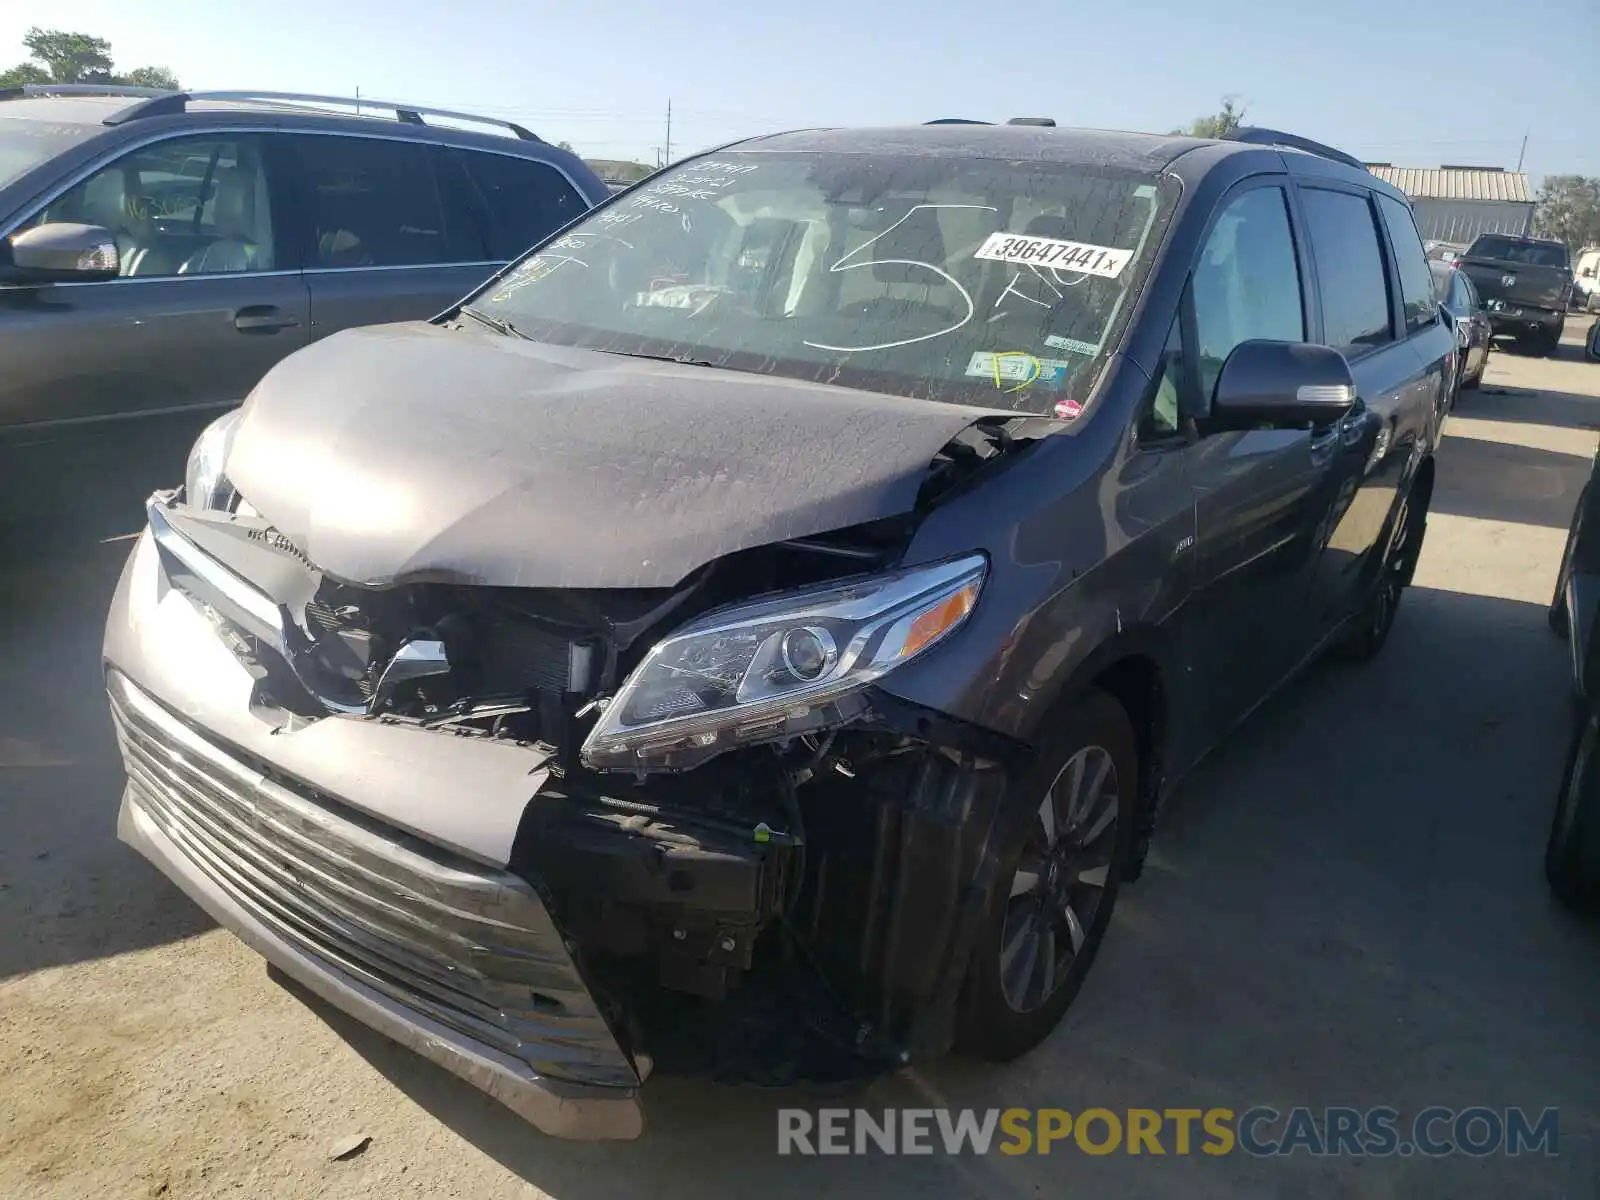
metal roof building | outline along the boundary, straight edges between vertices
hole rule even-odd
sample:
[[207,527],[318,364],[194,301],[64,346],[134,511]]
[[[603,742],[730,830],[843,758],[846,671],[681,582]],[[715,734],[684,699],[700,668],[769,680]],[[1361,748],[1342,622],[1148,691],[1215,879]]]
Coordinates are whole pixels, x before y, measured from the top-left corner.
[[1398,167],[1385,163],[1368,163],[1367,168],[1379,178],[1403,191],[1410,198],[1423,239],[1465,245],[1482,233],[1530,234],[1535,203],[1526,174],[1496,168],[1445,165],[1435,169]]

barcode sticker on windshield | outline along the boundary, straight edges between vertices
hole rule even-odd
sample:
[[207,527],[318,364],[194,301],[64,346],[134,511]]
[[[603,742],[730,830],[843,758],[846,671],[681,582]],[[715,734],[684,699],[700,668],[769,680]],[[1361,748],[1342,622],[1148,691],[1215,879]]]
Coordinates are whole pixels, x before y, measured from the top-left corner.
[[1021,236],[1002,231],[992,234],[974,254],[975,259],[1018,263],[1070,272],[1115,277],[1122,271],[1132,257],[1133,251],[1049,238]]

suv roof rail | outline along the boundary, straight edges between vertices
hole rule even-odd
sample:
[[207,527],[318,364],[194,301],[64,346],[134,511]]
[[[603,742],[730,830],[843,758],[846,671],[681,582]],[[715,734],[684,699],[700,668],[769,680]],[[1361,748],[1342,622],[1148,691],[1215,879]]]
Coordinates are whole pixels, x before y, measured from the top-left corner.
[[1326,145],[1301,136],[1273,129],[1241,126],[1224,136],[1223,140],[1260,145],[1292,148],[1366,171],[1366,165],[1354,156]]
[[[286,92],[223,90],[171,92],[145,89],[149,99],[107,117],[105,124],[116,125],[143,118],[184,112],[190,101],[223,101],[308,111],[332,111],[336,108],[349,108],[357,110],[353,115],[368,116],[367,109],[388,110],[394,120],[407,124],[426,125],[425,116],[482,124],[507,130],[521,140],[539,142],[544,140],[526,128],[509,120],[450,110],[362,97],[349,97]],[[381,111],[371,116],[382,117]]]
[[1006,121],[1006,125],[1017,126],[1057,127],[1055,119],[1048,117],[1032,117],[1021,116],[1010,118]]
[[36,83],[0,88],[0,100],[47,96],[102,96],[157,97],[171,94],[164,89],[122,84],[90,84],[74,83],[68,84]]
[[941,118],[924,122],[925,125],[990,125],[994,122],[963,118]]

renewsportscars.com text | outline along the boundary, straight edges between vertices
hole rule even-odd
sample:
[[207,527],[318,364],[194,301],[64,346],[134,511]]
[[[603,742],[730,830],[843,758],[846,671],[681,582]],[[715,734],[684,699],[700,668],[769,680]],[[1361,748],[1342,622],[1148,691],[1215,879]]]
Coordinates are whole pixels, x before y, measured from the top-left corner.
[[1241,1152],[1258,1157],[1295,1155],[1354,1157],[1558,1154],[1560,1112],[1552,1107],[1541,1110],[1428,1107],[1405,1119],[1396,1108],[1296,1107],[1283,1111],[1260,1105],[1239,1113],[1227,1108],[1105,1109],[932,1109],[779,1109],[777,1130],[779,1155],[958,1154],[1050,1154],[1054,1148],[1070,1153],[1225,1156]]

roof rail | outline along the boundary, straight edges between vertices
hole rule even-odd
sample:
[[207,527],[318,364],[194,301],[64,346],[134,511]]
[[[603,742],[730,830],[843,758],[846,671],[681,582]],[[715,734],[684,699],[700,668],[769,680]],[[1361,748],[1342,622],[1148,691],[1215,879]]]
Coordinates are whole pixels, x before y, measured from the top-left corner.
[[366,116],[369,109],[386,110],[394,115],[391,119],[412,125],[426,125],[425,116],[483,124],[507,130],[521,140],[539,142],[543,140],[526,128],[508,120],[449,110],[366,98],[260,91],[203,91],[169,92],[148,90],[149,99],[107,117],[105,124],[114,125],[148,117],[184,112],[190,101],[221,101],[300,110],[330,110],[329,106],[356,109],[355,115]]
[[992,125],[994,122],[962,118],[941,118],[924,122],[925,125]]
[[47,96],[106,96],[153,97],[172,94],[163,89],[121,84],[44,84],[24,84],[0,89],[0,100]]
[[1321,143],[1293,134],[1265,128],[1239,126],[1221,139],[1251,144],[1292,148],[1366,171],[1366,165],[1353,156]]
[[1006,125],[1017,126],[1028,126],[1055,127],[1057,123],[1053,118],[1045,117],[1013,117],[1006,121]]

